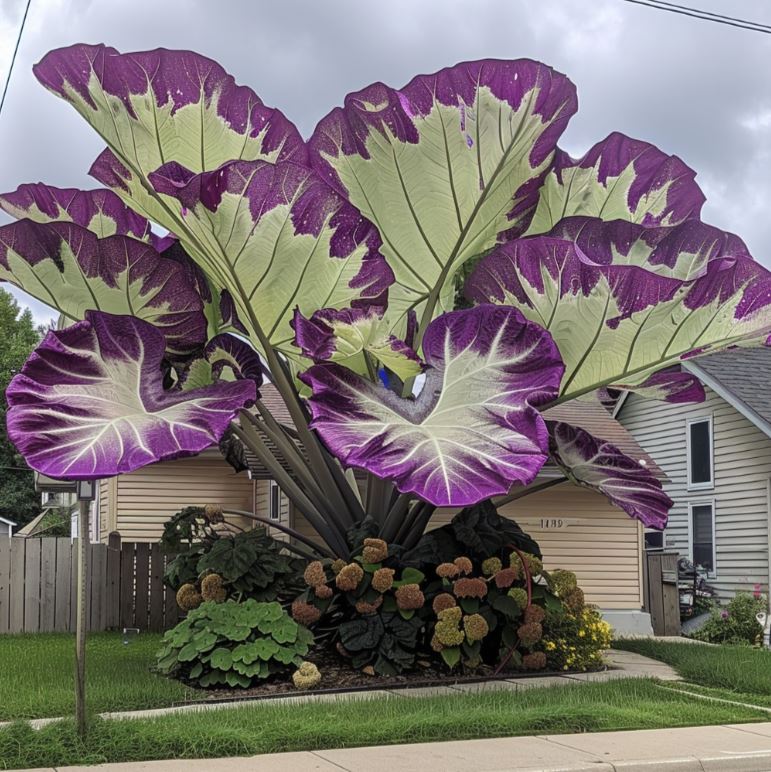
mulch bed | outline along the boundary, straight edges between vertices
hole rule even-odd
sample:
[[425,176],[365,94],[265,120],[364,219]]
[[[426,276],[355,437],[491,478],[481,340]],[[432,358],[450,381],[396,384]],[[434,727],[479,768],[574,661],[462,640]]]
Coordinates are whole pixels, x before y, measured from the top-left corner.
[[493,668],[481,668],[473,675],[453,675],[426,660],[414,671],[390,677],[368,675],[352,668],[349,664],[328,650],[321,650],[306,657],[317,665],[322,675],[320,685],[311,691],[300,691],[295,688],[290,678],[285,676],[278,680],[271,680],[247,689],[224,689],[220,688],[200,690],[205,696],[202,701],[223,702],[325,693],[360,692],[390,689],[447,686],[502,680],[523,679],[538,677],[570,675],[573,671],[505,671],[496,676]]

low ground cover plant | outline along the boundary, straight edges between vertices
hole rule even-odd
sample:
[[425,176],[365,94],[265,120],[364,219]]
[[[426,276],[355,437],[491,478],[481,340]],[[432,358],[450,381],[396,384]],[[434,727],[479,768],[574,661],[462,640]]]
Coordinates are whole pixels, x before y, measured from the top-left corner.
[[223,686],[247,688],[258,680],[299,668],[313,641],[313,635],[308,629],[294,621],[277,602],[257,602],[253,598],[240,602],[232,600],[204,602],[188,613],[185,619],[164,635],[161,649],[157,657],[157,668],[159,672],[202,687]]

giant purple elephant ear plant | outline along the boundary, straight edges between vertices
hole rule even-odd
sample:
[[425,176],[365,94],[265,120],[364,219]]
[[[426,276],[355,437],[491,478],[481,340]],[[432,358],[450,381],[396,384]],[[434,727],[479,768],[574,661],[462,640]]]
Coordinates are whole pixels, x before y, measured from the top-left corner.
[[[703,196],[688,166],[646,143],[613,133],[575,161],[556,145],[577,107],[575,88],[565,76],[532,60],[467,62],[415,79],[398,91],[379,82],[353,94],[321,120],[307,143],[287,118],[202,55],[164,50],[126,54],[101,46],[78,45],[50,53],[34,68],[38,80],[80,112],[107,144],[90,171],[105,188],[82,192],[29,184],[0,197],[0,206],[20,221],[0,227],[0,277],[59,310],[74,325],[49,334],[7,390],[9,435],[34,468],[58,478],[102,478],[199,451],[226,436],[258,457],[321,539],[294,534],[322,554],[348,557],[350,536],[365,522],[383,538],[410,548],[420,538],[435,508],[520,497],[549,458],[575,483],[594,488],[648,525],[663,526],[670,503],[656,478],[613,446],[577,427],[543,420],[543,409],[591,392],[622,388],[673,401],[700,399],[704,392],[677,366],[683,359],[738,345],[766,345],[771,331],[771,275],[750,257],[741,239],[700,222]],[[282,425],[260,400],[259,387],[267,376],[285,401],[294,425]],[[462,275],[470,308],[452,309]]]

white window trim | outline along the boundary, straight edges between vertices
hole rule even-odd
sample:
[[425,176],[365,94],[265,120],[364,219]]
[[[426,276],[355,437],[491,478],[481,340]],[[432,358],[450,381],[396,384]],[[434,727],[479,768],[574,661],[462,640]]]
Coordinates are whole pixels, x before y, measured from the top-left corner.
[[[281,493],[278,485],[275,480],[269,480],[268,511],[268,519],[275,522],[279,522],[281,519]],[[273,495],[274,490],[278,490],[277,500],[277,509],[274,514],[272,503],[273,503]]]
[[693,551],[693,535],[694,531],[693,520],[693,507],[709,505],[712,511],[712,563],[714,568],[706,574],[708,578],[713,579],[717,578],[717,567],[716,550],[717,544],[716,521],[716,500],[713,496],[712,498],[695,499],[688,502],[688,556],[690,561],[695,565]]
[[[696,416],[686,419],[686,442],[687,490],[691,491],[704,490],[713,490],[715,486],[714,459],[714,445],[713,418],[711,414],[710,415]],[[691,425],[697,423],[708,423],[709,443],[710,480],[706,482],[694,483],[691,482]]]

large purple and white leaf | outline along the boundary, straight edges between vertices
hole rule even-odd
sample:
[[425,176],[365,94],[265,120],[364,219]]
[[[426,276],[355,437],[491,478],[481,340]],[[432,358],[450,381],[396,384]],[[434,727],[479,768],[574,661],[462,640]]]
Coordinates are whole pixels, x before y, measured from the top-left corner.
[[[636,384],[688,357],[713,351],[732,345],[765,340],[771,333],[771,273],[750,258],[739,239],[693,220],[672,228],[649,229],[622,221],[606,223],[588,218],[573,218],[582,227],[575,241],[549,236],[524,239],[505,244],[480,261],[466,283],[467,297],[481,303],[497,303],[516,306],[526,317],[550,330],[567,368],[560,390],[561,401],[613,384]],[[565,235],[572,231],[571,222],[554,229]]]
[[151,323],[163,333],[167,342],[167,351],[172,358],[185,357],[200,347],[206,340],[206,324],[201,297],[184,268],[174,261],[161,256],[148,244],[120,235],[99,238],[83,227],[68,222],[43,223],[22,220],[0,227],[0,280],[10,282],[71,320],[82,320],[87,310],[100,310],[111,313],[132,315]]
[[397,278],[390,294],[390,316],[420,304],[438,284],[442,287],[445,307],[452,299],[452,276],[462,263],[526,228],[538,201],[538,189],[553,160],[557,141],[578,106],[574,86],[564,75],[532,60],[485,60],[459,64],[430,75],[420,75],[398,90],[378,82],[346,97],[343,108],[336,108],[318,124],[309,143],[312,165],[376,226],[383,238],[383,251]]
[[614,132],[593,147],[581,159],[573,159],[563,151],[558,151],[553,167],[546,177],[540,191],[537,209],[527,230],[527,235],[547,233],[563,218],[580,215],[600,218],[606,221],[619,219],[649,226],[676,225],[689,219],[698,219],[705,197],[695,181],[695,172],[676,156],[667,155],[651,144]]
[[374,306],[365,308],[321,309],[307,319],[297,310],[292,323],[295,334],[295,341],[304,356],[317,363],[329,361],[339,363],[360,374],[369,374],[378,362],[394,373],[403,381],[420,374],[422,367],[420,360],[413,350],[389,331],[390,326],[381,307]]
[[32,468],[51,477],[67,479],[97,479],[130,472],[148,464],[199,452],[217,443],[240,407],[255,399],[255,381],[247,379],[224,383],[190,391],[164,390],[162,365],[165,343],[162,333],[154,326],[137,318],[87,311],[85,320],[61,331],[50,331],[6,390],[8,436]]
[[195,241],[210,245],[206,254],[198,262],[227,292],[234,314],[252,335],[257,324],[273,346],[292,356],[298,355],[290,322],[297,306],[305,316],[325,307],[341,308],[360,303],[380,302],[394,277],[380,251],[380,237],[372,225],[321,180],[313,170],[293,163],[274,164],[262,161],[233,161],[215,171],[196,174],[172,162],[150,175],[151,183],[180,209],[185,208],[186,232],[179,236],[185,249]]
[[24,218],[39,222],[67,221],[82,226],[101,238],[113,235],[125,235],[141,240],[150,240],[150,226],[147,220],[125,205],[115,193],[106,189],[84,190],[68,188],[59,188],[41,183],[20,185],[15,191],[0,195],[0,209],[19,220]]
[[689,404],[703,402],[706,398],[704,387],[697,377],[685,371],[679,366],[675,365],[655,373],[647,377],[639,383],[621,383],[613,384],[612,388],[621,391],[630,391],[645,399],[658,400],[674,404]]
[[186,391],[223,380],[236,380],[246,378],[252,379],[259,388],[263,380],[263,367],[259,356],[248,342],[231,334],[221,333],[212,338],[206,345],[201,356],[187,362],[179,371],[179,386]]
[[674,503],[663,490],[662,484],[653,473],[638,461],[625,454],[615,446],[595,437],[583,429],[561,422],[547,421],[552,459],[573,482],[601,493],[630,516],[639,520],[647,527],[662,529],[666,526],[669,510]]
[[[70,103],[102,137],[108,146],[92,166],[91,174],[116,193],[133,209],[178,235],[186,231],[180,207],[170,206],[147,185],[147,175],[171,159],[197,172],[216,168],[226,161],[237,159],[293,160],[303,163],[307,157],[306,147],[296,128],[277,110],[266,106],[250,88],[237,85],[217,62],[189,51],[157,50],[122,54],[104,45],[79,44],[49,52],[33,69],[37,79],[47,88]],[[196,260],[204,245],[198,245],[199,249],[191,253]]]
[[514,309],[485,305],[442,315],[429,325],[422,344],[427,367],[425,383],[417,398],[403,398],[337,364],[314,365],[301,376],[314,392],[309,402],[315,428],[329,448],[346,466],[361,468],[395,482],[400,491],[411,492],[436,505],[464,506],[507,491],[515,483],[528,484],[545,462],[548,445],[547,431],[537,408],[555,398],[563,369],[559,354],[549,334],[537,325],[528,322]]

